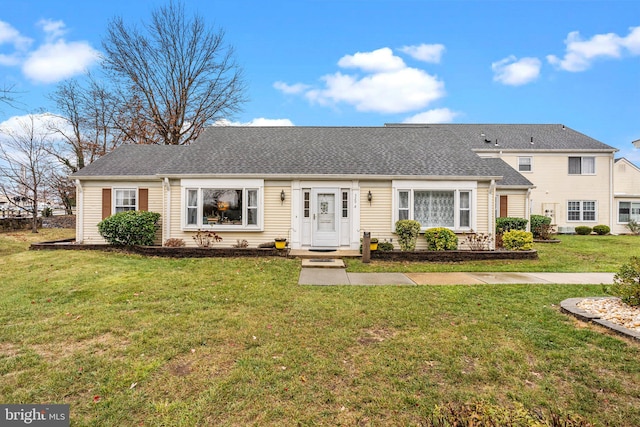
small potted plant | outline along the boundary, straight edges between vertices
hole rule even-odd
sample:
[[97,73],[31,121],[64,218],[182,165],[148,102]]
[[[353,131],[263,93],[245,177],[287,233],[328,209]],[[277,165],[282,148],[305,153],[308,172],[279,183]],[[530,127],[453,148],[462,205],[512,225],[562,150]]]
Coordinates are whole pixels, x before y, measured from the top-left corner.
[[287,239],[283,237],[278,237],[276,238],[275,239],[275,245],[276,249],[285,249]]
[[370,241],[370,250],[373,251],[377,250],[378,248],[378,239],[376,238],[371,238]]

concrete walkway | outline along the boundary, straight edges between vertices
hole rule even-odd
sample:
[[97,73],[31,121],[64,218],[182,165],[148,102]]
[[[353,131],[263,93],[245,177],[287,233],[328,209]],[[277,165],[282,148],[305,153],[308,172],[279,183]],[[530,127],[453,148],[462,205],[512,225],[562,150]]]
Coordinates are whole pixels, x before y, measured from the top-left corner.
[[442,285],[461,284],[465,285],[486,284],[613,284],[614,273],[454,273],[348,273],[344,268],[327,268],[303,267],[299,277],[299,285]]

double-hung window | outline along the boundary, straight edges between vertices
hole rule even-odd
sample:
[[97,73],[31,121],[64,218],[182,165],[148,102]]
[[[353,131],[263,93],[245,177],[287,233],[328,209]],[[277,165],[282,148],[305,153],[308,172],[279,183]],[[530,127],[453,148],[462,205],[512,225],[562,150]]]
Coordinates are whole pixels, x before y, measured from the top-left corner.
[[640,223],[640,202],[628,202],[620,201],[618,207],[618,223],[627,223],[632,220]]
[[395,216],[398,220],[405,219],[412,219],[420,222],[422,229],[437,227],[445,227],[456,230],[461,229],[470,229],[472,224],[472,190],[460,189],[415,189],[397,189],[396,210]]
[[227,182],[223,180],[184,180],[183,204],[184,208],[184,224],[186,228],[245,229],[261,229],[262,195],[263,186],[261,181],[253,180],[236,180]]
[[518,157],[518,171],[523,172],[531,172],[532,170],[532,157]]
[[568,201],[567,210],[567,221],[596,221],[596,201]]
[[595,175],[595,157],[568,157],[568,173],[571,175]]
[[115,209],[115,213],[126,211],[135,210],[137,209],[136,199],[137,189],[114,189],[115,199],[114,207]]

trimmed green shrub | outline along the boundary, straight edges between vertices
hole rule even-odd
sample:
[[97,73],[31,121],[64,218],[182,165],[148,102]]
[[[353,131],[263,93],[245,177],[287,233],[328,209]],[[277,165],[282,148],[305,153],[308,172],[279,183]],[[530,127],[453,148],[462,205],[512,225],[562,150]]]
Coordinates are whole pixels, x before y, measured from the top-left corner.
[[386,242],[379,242],[378,245],[378,250],[381,251],[393,251],[394,249],[394,247],[393,243],[384,241]]
[[633,235],[640,235],[640,224],[634,220],[632,219],[630,219],[627,225],[627,227]]
[[576,234],[581,235],[587,235],[591,234],[592,230],[592,228],[587,226],[576,226],[575,229]]
[[537,215],[533,214],[530,218],[531,231],[535,238],[540,238],[546,228],[545,226],[549,226],[551,223],[551,218],[543,215]]
[[398,236],[398,242],[402,251],[414,251],[421,226],[419,222],[414,220],[398,220],[395,225],[395,231]]
[[605,235],[610,233],[610,227],[606,225],[597,225],[593,227],[593,232],[594,232],[599,235]]
[[512,230],[520,230],[525,231],[528,222],[525,218],[507,217],[496,218],[496,233],[500,234]]
[[502,234],[504,248],[508,250],[520,251],[531,250],[533,246],[533,233],[520,230],[512,230]]
[[143,211],[125,211],[113,215],[101,221],[98,225],[98,230],[101,236],[111,244],[122,245],[153,245],[160,217],[159,213]]
[[456,250],[458,246],[458,239],[454,232],[447,228],[441,227],[425,230],[425,236],[427,243],[427,249],[430,250],[435,251]]
[[630,258],[629,262],[622,265],[619,271],[614,276],[614,283],[604,289],[611,295],[619,297],[623,302],[631,306],[640,306],[640,257],[634,257],[636,256]]

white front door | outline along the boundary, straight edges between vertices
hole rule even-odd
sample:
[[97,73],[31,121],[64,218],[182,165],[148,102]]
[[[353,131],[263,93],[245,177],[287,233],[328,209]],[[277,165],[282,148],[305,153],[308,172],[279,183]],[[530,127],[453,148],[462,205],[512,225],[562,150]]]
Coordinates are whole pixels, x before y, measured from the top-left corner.
[[338,247],[340,243],[340,190],[331,188],[318,188],[312,190],[312,247]]

